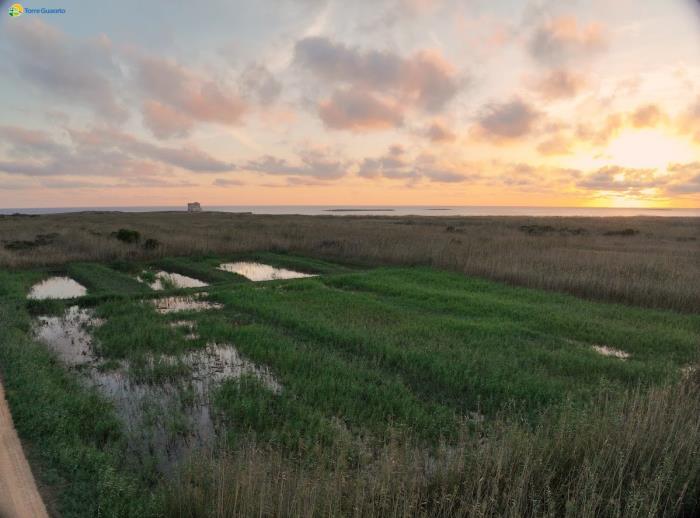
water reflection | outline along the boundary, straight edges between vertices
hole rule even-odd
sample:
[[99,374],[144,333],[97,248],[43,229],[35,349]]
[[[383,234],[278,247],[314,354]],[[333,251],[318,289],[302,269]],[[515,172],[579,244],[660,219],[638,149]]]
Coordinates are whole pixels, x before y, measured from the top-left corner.
[[95,360],[92,347],[92,339],[88,330],[89,327],[101,325],[101,321],[93,317],[91,311],[75,306],[70,306],[63,316],[42,316],[38,317],[34,330],[35,337],[47,345],[65,363],[69,365],[80,365],[89,363]]
[[[148,355],[140,360],[146,365],[139,371],[146,374],[136,380],[129,376],[130,363],[126,360],[104,362],[96,355],[90,331],[104,322],[94,317],[91,310],[72,306],[61,316],[40,316],[34,324],[34,336],[56,354],[69,369],[74,369],[88,385],[96,388],[113,403],[117,414],[122,422],[131,452],[142,462],[154,461],[159,470],[166,473],[190,452],[205,446],[212,446],[217,437],[216,420],[212,414],[210,394],[214,388],[227,379],[237,379],[244,375],[254,376],[272,392],[279,393],[283,388],[269,370],[242,357],[235,347],[229,344],[210,343],[205,347],[180,356]],[[155,382],[147,376],[148,370],[176,367],[164,381]]]
[[27,299],[41,300],[46,299],[67,299],[84,296],[87,292],[86,288],[74,280],[68,277],[63,276],[61,277],[52,277],[34,285],[31,289]]
[[312,277],[316,275],[298,272],[282,268],[277,268],[267,265],[255,262],[235,262],[233,263],[224,263],[219,266],[219,269],[225,271],[241,275],[252,281],[264,281]]
[[208,284],[197,279],[180,274],[163,271],[160,271],[155,274],[155,278],[154,282],[148,282],[141,277],[136,278],[141,282],[145,282],[154,290],[159,291],[171,288],[196,288],[208,286]]
[[223,305],[202,299],[198,294],[191,296],[177,296],[160,298],[151,300],[151,302],[155,307],[157,312],[164,314],[186,311],[202,311],[212,309],[221,309]]
[[593,350],[602,355],[607,356],[613,357],[621,359],[628,359],[630,356],[630,354],[624,351],[607,346],[593,345]]

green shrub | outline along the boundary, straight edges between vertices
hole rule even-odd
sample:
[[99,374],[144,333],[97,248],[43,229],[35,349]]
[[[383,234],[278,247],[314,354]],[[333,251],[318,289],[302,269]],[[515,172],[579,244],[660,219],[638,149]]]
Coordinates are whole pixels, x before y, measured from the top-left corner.
[[139,242],[141,237],[139,231],[122,228],[116,232],[112,232],[112,236],[121,241],[125,243],[133,244]]

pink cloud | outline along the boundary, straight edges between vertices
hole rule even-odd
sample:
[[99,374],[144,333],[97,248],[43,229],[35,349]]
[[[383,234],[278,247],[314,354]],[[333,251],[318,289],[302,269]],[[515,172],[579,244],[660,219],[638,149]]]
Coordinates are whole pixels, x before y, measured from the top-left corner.
[[155,100],[147,100],[144,104],[142,112],[144,123],[156,137],[160,138],[181,137],[188,135],[194,125],[194,120],[187,115],[174,109],[170,106]]
[[405,111],[412,110],[433,113],[441,111],[457,94],[463,86],[456,69],[447,59],[438,52],[424,49],[405,58],[389,51],[365,51],[334,42],[324,37],[308,37],[297,42],[295,49],[295,61],[310,71],[320,80],[337,88],[330,98],[321,102],[319,114],[328,127],[339,129],[378,129],[400,125]]
[[443,121],[439,119],[434,119],[424,131],[424,135],[433,142],[451,142],[456,139],[456,135],[452,129]]
[[119,123],[124,122],[128,116],[128,112],[121,101],[114,86],[115,82],[120,78],[120,70],[115,65],[110,41],[106,36],[90,39],[80,40],[64,33],[38,18],[30,18],[17,24],[8,24],[6,35],[12,49],[8,54],[8,63],[16,70],[20,77],[32,86],[60,99],[86,106],[100,116],[103,120]]
[[538,152],[544,155],[564,155],[569,153],[572,146],[572,142],[570,139],[560,135],[556,135],[547,139],[540,143],[537,148]]
[[486,106],[482,111],[477,122],[477,134],[485,138],[500,141],[504,141],[516,139],[526,136],[532,132],[541,115],[537,110],[528,103],[519,98],[515,98],[510,101],[502,103],[494,103]]
[[138,74],[140,82],[145,92],[159,104],[146,106],[147,111],[144,115],[150,128],[162,134],[172,134],[174,120],[178,120],[191,126],[198,122],[208,122],[229,125],[238,123],[247,108],[246,103],[229,87],[186,68],[175,62],[166,59],[153,57],[141,57],[138,62]]
[[661,109],[656,104],[649,104],[640,107],[631,114],[630,118],[633,125],[638,128],[650,127],[654,127],[664,122],[667,118]]
[[540,96],[546,100],[552,100],[568,98],[576,96],[587,84],[586,78],[582,73],[570,71],[562,68],[552,70],[548,70],[543,77],[534,82],[533,88]]
[[391,99],[383,99],[377,96],[359,89],[351,89],[349,90],[337,90],[331,97],[319,103],[319,116],[326,126],[336,129],[346,129],[358,131],[372,129],[386,129],[400,126],[403,121],[403,111],[401,106]]
[[536,29],[529,43],[529,49],[532,56],[543,64],[552,65],[559,65],[573,61],[577,62],[599,53],[608,47],[608,35],[604,27],[598,23],[580,24],[574,16],[561,16],[547,20]]

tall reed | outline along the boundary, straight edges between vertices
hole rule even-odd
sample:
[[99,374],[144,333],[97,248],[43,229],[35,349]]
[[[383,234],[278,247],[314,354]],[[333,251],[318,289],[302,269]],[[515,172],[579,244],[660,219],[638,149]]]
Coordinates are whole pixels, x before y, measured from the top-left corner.
[[335,452],[332,458],[322,457],[315,466],[304,465],[272,448],[249,444],[229,453],[193,460],[163,496],[168,516],[193,517],[273,516],[288,517],[345,516],[368,517],[503,517],[546,516],[586,517],[597,516],[696,516],[700,505],[700,386],[697,378],[674,386],[655,389],[650,392],[632,391],[619,398],[603,397],[584,413],[573,409],[542,420],[535,429],[503,419],[477,433],[466,434],[458,444],[429,451],[397,436],[358,462],[348,451]]

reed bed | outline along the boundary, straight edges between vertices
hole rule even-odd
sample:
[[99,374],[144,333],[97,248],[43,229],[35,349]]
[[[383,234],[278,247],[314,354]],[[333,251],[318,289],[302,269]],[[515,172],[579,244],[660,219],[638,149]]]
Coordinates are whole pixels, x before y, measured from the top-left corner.
[[543,420],[535,429],[505,419],[490,425],[488,434],[466,434],[459,444],[430,454],[398,435],[362,462],[351,462],[351,455],[336,451],[332,459],[324,458],[313,466],[304,466],[277,451],[252,443],[229,453],[195,459],[163,495],[166,515],[184,517],[232,517],[236,516],[283,517],[351,516],[360,517],[484,517],[697,516],[700,494],[700,421],[696,420],[700,405],[700,391],[696,380],[643,393],[633,390],[614,399],[603,397],[585,412],[569,411]]
[[[303,254],[322,258],[375,265],[426,265],[523,286],[565,292],[584,297],[687,312],[700,312],[700,226],[694,218],[606,218],[452,217],[275,216],[223,213],[76,213],[39,216],[0,216],[0,266],[15,268],[62,265],[73,261],[93,261],[106,262],[210,254],[228,254],[262,250]],[[111,236],[121,228],[135,229],[154,246],[146,247],[141,243],[126,244]],[[54,236],[46,242],[37,236]]]

